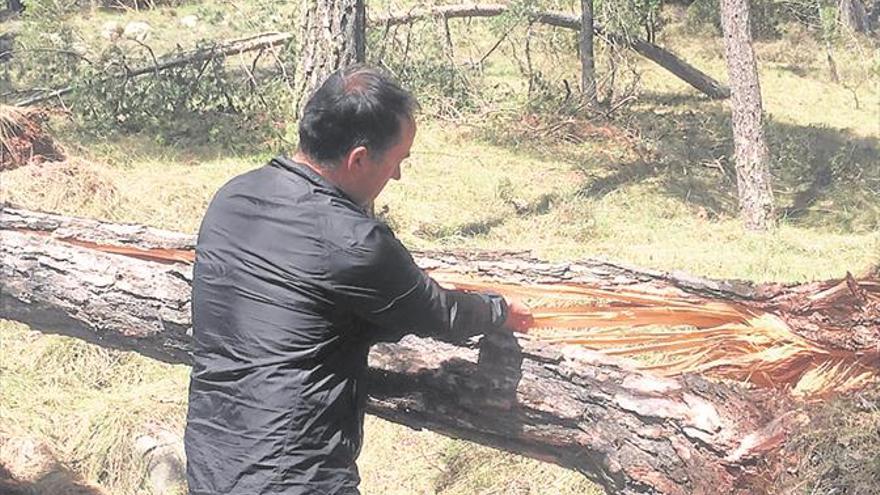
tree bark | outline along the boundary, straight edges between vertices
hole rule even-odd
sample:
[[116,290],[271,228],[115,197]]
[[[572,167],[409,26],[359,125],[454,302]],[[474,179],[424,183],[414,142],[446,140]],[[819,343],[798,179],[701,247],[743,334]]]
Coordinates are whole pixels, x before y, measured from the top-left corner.
[[326,0],[322,1],[302,0],[302,10],[301,41],[298,54],[300,59],[298,93],[300,100],[297,111],[301,115],[302,108],[309,97],[331,73],[341,68],[365,61],[366,27],[366,18],[364,0]]
[[859,0],[838,0],[838,14],[840,23],[848,29],[854,32],[863,33],[867,31],[869,27],[868,17],[865,5]]
[[581,88],[587,104],[594,107],[598,102],[595,69],[595,62],[593,42],[594,29],[593,4],[593,0],[581,0],[582,13],[581,17],[580,40],[581,76]]
[[748,230],[767,230],[774,220],[774,203],[769,166],[769,152],[765,141],[762,102],[756,59],[752,43],[748,0],[721,0],[721,19],[731,90],[732,125],[733,129],[740,214]]
[[22,0],[7,0],[6,5],[7,3],[7,9],[12,12],[21,12],[25,9]]
[[880,20],[880,0],[873,0],[868,9],[867,17],[866,18],[868,26],[868,29],[872,31],[878,29],[878,20]]
[[[691,374],[663,376],[639,368],[637,363],[573,345],[550,344],[535,337],[516,337],[508,333],[489,333],[479,341],[457,345],[409,336],[398,343],[376,345],[370,354],[369,412],[390,420],[513,451],[578,470],[617,494],[764,493],[765,483],[781,465],[777,453],[789,432],[803,421],[792,398],[769,388],[748,388]],[[0,259],[2,266],[0,317],[21,321],[41,330],[80,337],[99,344],[133,350],[168,362],[189,363],[190,289],[193,236],[136,225],[120,225],[6,208],[0,218]],[[864,341],[837,340],[835,349],[856,348],[852,353],[877,352],[880,312],[859,314],[842,310],[855,292],[862,307],[880,306],[880,284],[876,281],[837,281],[790,287],[704,279],[589,260],[576,263],[548,264],[519,253],[415,253],[419,264],[433,273],[532,284],[553,284],[559,291],[584,286],[623,293],[638,290],[674,300],[731,299],[751,312],[773,310],[782,319],[788,310],[816,323],[816,316],[838,316],[834,321],[851,329],[864,325]],[[814,306],[811,318],[794,310],[805,298]]]

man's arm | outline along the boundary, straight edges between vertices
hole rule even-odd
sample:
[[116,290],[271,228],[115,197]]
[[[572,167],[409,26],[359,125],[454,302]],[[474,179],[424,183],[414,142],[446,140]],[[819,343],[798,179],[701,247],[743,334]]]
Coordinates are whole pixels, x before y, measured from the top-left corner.
[[528,311],[521,305],[514,306],[515,318],[509,320],[511,309],[500,295],[476,293],[444,289],[417,266],[409,253],[385,225],[374,224],[355,246],[345,249],[339,249],[329,254],[331,283],[338,302],[352,309],[356,314],[380,327],[391,336],[399,336],[406,332],[448,340],[459,340],[515,322],[521,332],[527,327],[523,323]]

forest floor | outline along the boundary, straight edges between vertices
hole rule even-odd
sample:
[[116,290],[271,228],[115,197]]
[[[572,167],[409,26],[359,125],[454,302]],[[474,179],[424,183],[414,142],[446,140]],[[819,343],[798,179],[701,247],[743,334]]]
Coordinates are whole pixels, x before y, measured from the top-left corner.
[[[411,157],[404,165],[402,181],[391,183],[376,206],[404,243],[413,248],[528,250],[551,261],[598,257],[656,269],[680,270],[707,277],[792,282],[841,277],[848,271],[857,274],[880,262],[880,59],[864,42],[842,42],[834,50],[844,84],[829,81],[823,47],[797,31],[757,45],[773,163],[774,187],[781,214],[780,225],[769,233],[745,232],[736,216],[736,191],[727,103],[709,100],[649,62],[635,62],[641,78],[639,97],[608,118],[592,119],[536,113],[479,113],[452,118],[424,112]],[[44,438],[71,469],[115,495],[147,494],[132,445],[137,433],[155,422],[181,432],[185,417],[188,367],[165,365],[135,354],[106,350],[73,339],[44,335],[23,325],[0,320],[0,429]],[[213,193],[232,176],[260,166],[282,146],[253,141],[245,134],[223,146],[162,139],[150,134],[94,136],[61,121],[53,129],[70,159],[1,172],[0,200],[28,208],[194,232]],[[579,474],[552,465],[370,418],[360,464],[364,494],[553,494],[600,493]],[[238,29],[230,19],[243,17],[221,1],[140,12],[95,11],[71,21],[98,26],[110,20],[145,19],[157,27],[152,40],[170,45],[213,33],[217,36],[236,36]],[[669,28],[658,42],[719,79],[726,80],[721,42],[717,36],[687,34]],[[486,70],[489,81],[511,81],[512,91],[524,88],[517,67],[499,53]],[[203,20],[195,32],[176,37],[174,20],[191,13]],[[850,423],[857,429],[880,424],[880,411]],[[576,79],[576,58],[563,59],[571,81]]]

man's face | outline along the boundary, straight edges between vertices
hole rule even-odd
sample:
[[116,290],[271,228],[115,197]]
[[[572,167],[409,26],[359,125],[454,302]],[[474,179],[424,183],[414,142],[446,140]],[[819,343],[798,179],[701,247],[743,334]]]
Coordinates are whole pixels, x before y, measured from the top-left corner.
[[365,206],[373,202],[391,179],[397,180],[401,179],[401,163],[409,156],[416,132],[416,124],[412,118],[403,118],[401,122],[400,135],[397,141],[382,153],[376,152],[368,152],[364,158],[363,165],[358,172],[357,197],[355,199]]

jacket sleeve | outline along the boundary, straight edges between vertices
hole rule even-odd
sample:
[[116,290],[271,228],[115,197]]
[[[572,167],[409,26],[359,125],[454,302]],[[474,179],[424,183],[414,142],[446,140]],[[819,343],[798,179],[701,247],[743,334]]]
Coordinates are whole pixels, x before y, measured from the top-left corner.
[[395,339],[408,332],[449,341],[455,341],[501,327],[507,318],[507,304],[500,295],[469,292],[443,289],[416,265],[410,254],[386,226],[375,222],[351,247],[334,249],[329,255],[329,274],[334,296],[338,303],[352,310],[355,314],[379,327],[384,335],[373,336],[378,340]]

